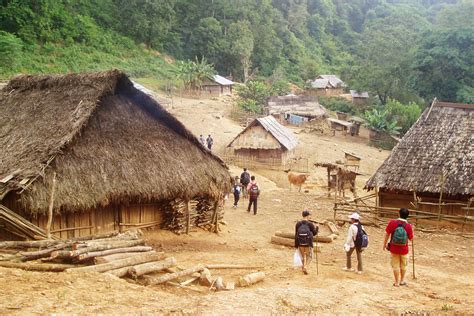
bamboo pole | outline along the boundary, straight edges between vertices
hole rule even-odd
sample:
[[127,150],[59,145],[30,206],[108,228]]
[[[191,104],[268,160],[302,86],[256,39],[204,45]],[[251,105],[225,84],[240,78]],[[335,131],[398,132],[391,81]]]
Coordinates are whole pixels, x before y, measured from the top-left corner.
[[189,234],[190,226],[190,212],[189,201],[187,200],[185,201],[186,217],[186,234]]
[[46,234],[48,239],[52,238],[51,237],[51,228],[53,216],[54,197],[56,186],[56,172],[53,172],[52,191],[51,189],[50,201],[48,209],[48,217],[46,229]]
[[439,229],[441,219],[442,203],[443,190],[445,178],[445,176],[444,171],[441,176],[440,194],[439,200],[438,211],[438,218],[437,229]]

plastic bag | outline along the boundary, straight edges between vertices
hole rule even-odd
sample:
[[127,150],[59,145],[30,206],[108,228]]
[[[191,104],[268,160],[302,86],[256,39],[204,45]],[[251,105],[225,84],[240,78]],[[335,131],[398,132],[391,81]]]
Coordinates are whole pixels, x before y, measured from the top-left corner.
[[293,257],[294,261],[293,262],[295,267],[302,267],[303,265],[300,251],[297,249],[296,248],[294,255],[294,259]]

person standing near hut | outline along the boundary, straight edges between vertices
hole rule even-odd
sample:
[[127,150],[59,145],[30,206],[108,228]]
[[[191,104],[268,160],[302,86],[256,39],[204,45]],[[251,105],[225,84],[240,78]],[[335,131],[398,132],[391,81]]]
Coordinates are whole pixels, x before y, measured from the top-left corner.
[[240,182],[242,185],[243,192],[243,196],[244,198],[248,198],[247,186],[249,185],[251,176],[247,170],[247,168],[243,168],[243,171],[240,177]]
[[206,139],[208,149],[211,151],[212,149],[213,144],[213,140],[210,134],[209,133],[207,140]]
[[[401,208],[399,211],[399,218],[395,220],[390,220],[386,228],[386,233],[382,249],[390,251],[391,255],[391,265],[393,270],[394,280],[393,286],[397,287],[400,286],[406,286],[405,277],[408,264],[408,256],[409,252],[408,241],[413,239],[414,235],[412,226],[407,221],[410,212],[405,208]],[[391,242],[388,243],[389,237]]]
[[308,274],[308,267],[312,260],[313,252],[313,237],[317,235],[319,229],[310,221],[311,213],[307,210],[303,210],[302,215],[303,219],[297,222],[295,229],[295,247],[299,250],[301,258],[302,264],[302,270],[304,274]]
[[355,243],[359,229],[364,229],[360,223],[360,217],[358,213],[354,213],[349,216],[351,224],[348,230],[348,235],[346,241],[344,245],[344,249],[346,252],[346,267],[343,268],[344,271],[354,271],[351,264],[351,256],[355,249],[356,252],[358,265],[357,268],[357,273],[361,275],[363,270],[362,261],[362,249],[356,246],[356,243]]
[[249,203],[248,205],[247,212],[250,212],[250,210],[253,203],[253,211],[255,216],[257,213],[257,202],[260,192],[260,190],[254,176],[251,176],[251,180],[247,187],[247,190],[249,194]]
[[234,182],[233,192],[234,198],[234,203],[233,207],[236,208],[237,208],[240,197],[242,187],[240,183],[239,182],[239,178],[240,177],[236,176]]

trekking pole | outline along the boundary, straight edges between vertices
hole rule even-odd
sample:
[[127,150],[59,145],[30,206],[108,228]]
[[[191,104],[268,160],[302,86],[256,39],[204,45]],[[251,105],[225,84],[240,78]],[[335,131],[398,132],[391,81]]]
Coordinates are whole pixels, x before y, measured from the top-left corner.
[[315,253],[317,254],[315,254],[317,269],[317,275],[319,275],[318,262],[318,253],[317,255],[318,251],[318,246],[316,241],[315,243],[316,247],[316,251]]
[[416,279],[415,272],[415,264],[414,249],[414,242],[412,238],[412,263],[413,279]]

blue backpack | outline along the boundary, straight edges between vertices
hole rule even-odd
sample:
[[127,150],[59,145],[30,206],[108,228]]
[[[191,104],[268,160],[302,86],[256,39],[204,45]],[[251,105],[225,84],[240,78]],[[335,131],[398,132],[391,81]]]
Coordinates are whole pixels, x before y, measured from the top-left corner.
[[364,229],[363,229],[361,224],[360,221],[357,225],[358,230],[357,233],[356,238],[354,242],[356,248],[360,250],[364,249],[368,247],[368,236]]

